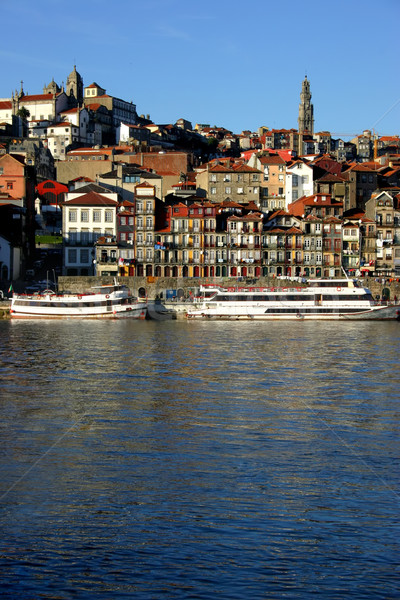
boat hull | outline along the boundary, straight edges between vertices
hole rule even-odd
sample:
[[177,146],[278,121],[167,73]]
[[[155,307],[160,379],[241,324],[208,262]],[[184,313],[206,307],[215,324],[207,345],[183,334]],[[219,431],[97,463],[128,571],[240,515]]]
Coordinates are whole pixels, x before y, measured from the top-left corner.
[[69,319],[73,320],[94,319],[146,319],[147,309],[146,305],[138,307],[126,307],[122,310],[108,312],[88,313],[72,311],[70,313],[64,312],[57,312],[56,308],[53,312],[43,313],[39,311],[30,311],[30,312],[11,309],[10,312],[11,318],[16,319]]
[[384,306],[369,310],[347,313],[340,312],[332,313],[307,314],[300,311],[291,313],[283,313],[279,314],[271,312],[265,312],[261,313],[253,312],[237,312],[236,314],[219,312],[205,309],[202,311],[196,311],[188,312],[186,316],[188,320],[222,320],[249,321],[254,320],[258,321],[287,320],[297,321],[312,320],[324,320],[328,321],[349,320],[368,320],[391,321],[396,320],[400,321],[400,310],[398,306]]

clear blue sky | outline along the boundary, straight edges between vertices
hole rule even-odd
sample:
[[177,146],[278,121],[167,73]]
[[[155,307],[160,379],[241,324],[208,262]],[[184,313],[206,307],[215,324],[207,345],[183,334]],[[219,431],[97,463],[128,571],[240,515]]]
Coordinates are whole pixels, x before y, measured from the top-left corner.
[[233,0],[114,0],[47,0],[8,2],[2,0],[0,97],[5,98],[23,82],[25,93],[37,94],[54,78],[58,84],[65,82],[75,63],[87,86],[96,81],[111,95],[136,103],[138,114],[148,114],[155,123],[173,123],[181,116],[191,121],[226,127],[236,133],[246,129],[255,130],[262,125],[272,128],[296,128],[301,85],[306,73],[310,81],[316,131],[327,130],[339,134],[351,134],[374,128],[379,135],[400,135],[400,82],[398,60],[398,30],[400,19],[400,0],[339,0],[329,3],[314,0],[300,1],[257,0],[252,2]]

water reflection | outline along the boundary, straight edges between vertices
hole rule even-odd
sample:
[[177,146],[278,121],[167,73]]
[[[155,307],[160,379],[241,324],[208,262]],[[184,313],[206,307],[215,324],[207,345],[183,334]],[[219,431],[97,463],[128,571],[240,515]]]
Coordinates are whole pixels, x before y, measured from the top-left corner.
[[396,598],[397,584],[399,478],[395,465],[398,460],[399,395],[397,381],[399,324],[257,323],[116,322],[76,323],[1,322],[1,459],[2,535],[0,567],[5,575],[4,597],[111,598],[307,598],[312,595],[328,598]]

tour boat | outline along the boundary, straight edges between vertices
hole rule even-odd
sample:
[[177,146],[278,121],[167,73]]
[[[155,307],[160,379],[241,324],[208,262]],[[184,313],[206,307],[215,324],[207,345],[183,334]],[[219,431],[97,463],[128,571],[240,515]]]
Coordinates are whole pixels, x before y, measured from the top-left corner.
[[200,286],[200,296],[187,313],[187,319],[276,320],[352,320],[356,319],[391,320],[400,320],[400,307],[395,305],[381,305],[375,301],[369,289],[359,286],[357,281],[349,279],[320,279],[309,280],[305,286],[282,288],[275,287],[263,288],[253,287],[249,288],[231,287],[227,288],[211,285]]
[[59,294],[51,290],[46,290],[33,294],[14,294],[11,301],[10,314],[12,318],[58,318],[79,319],[110,318],[114,319],[125,318],[145,319],[148,303],[139,301],[131,295],[128,287],[115,283],[111,285],[104,285],[93,287],[91,292],[79,294],[65,292]]

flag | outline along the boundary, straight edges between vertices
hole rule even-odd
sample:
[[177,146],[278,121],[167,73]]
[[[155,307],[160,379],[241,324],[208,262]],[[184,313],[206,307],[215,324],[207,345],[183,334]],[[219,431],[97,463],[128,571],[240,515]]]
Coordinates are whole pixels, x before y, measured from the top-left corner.
[[10,294],[13,290],[12,284],[10,284],[10,286],[8,290],[8,291]]

